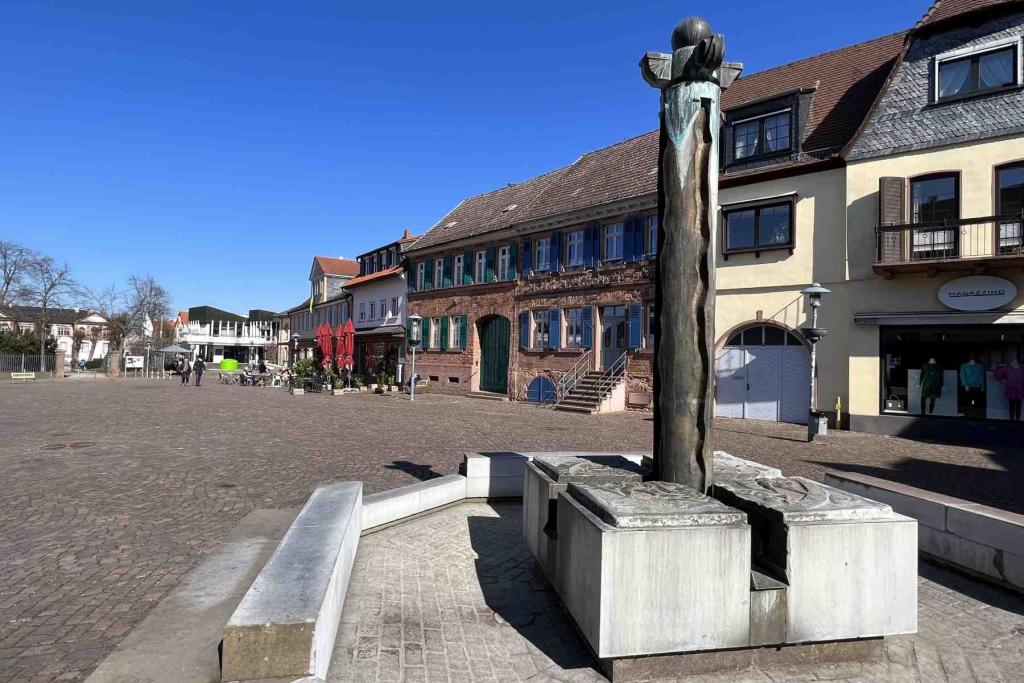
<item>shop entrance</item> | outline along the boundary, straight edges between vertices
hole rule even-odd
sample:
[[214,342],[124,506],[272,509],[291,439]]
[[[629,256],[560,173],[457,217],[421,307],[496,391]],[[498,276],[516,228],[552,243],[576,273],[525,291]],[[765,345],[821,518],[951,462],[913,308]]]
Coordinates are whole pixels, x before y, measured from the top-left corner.
[[716,416],[742,418],[757,420],[806,423],[809,406],[810,352],[797,335],[775,326],[757,325],[733,334],[716,361]]

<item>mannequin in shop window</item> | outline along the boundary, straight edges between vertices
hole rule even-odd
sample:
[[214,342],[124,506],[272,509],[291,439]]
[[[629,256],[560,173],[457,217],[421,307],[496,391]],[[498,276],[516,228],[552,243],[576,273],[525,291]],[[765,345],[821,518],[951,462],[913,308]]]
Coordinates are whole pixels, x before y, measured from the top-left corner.
[[986,368],[972,356],[968,361],[960,366],[959,373],[959,379],[961,388],[960,407],[962,413],[969,417],[984,417],[985,411],[985,394]]
[[920,376],[919,382],[921,389],[921,408],[922,414],[930,414],[934,413],[936,399],[939,398],[942,392],[944,381],[942,368],[937,362],[935,358],[931,358],[922,369]]
[[1022,369],[1018,360],[1014,359],[1009,366],[1001,365],[994,373],[994,378],[1004,385],[1005,395],[1008,401],[1009,409],[1009,420],[1014,421],[1021,421],[1021,414],[1022,400],[1024,400],[1024,369]]

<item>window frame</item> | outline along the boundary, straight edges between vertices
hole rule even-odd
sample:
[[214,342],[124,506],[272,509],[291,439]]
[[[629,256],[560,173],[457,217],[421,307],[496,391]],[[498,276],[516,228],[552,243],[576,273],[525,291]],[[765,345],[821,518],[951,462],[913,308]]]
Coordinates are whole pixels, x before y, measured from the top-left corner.
[[425,283],[425,273],[426,261],[420,261],[417,265],[417,276],[416,287],[417,291],[423,291]]
[[475,251],[474,262],[474,284],[484,283],[486,280],[486,250]]
[[[564,330],[560,337],[562,341],[561,348],[574,349],[579,349],[583,348],[583,307],[562,308],[561,320],[564,326]],[[573,326],[578,328],[577,332],[572,331]],[[575,324],[572,318],[576,318]]]
[[655,303],[651,301],[644,304],[645,316],[645,327],[643,337],[644,349],[650,352],[654,351],[655,333],[654,329],[655,325]]
[[511,245],[505,245],[497,248],[497,281],[505,281],[509,279],[510,268],[511,264]]
[[[584,263],[585,239],[585,231],[581,229],[568,232],[566,235],[566,267],[582,267]],[[572,257],[572,250],[575,245],[578,257],[574,260]]]
[[435,317],[430,319],[430,328],[429,335],[430,333],[429,346],[430,350],[440,350],[441,348],[440,342],[441,324],[442,317]]
[[[361,302],[359,306],[359,321],[363,323],[366,319],[366,302]],[[302,328],[305,329],[307,328]]]
[[452,315],[448,317],[448,331],[447,350],[461,350],[460,343],[460,320],[461,316]]
[[[534,253],[533,270],[537,272],[549,272],[552,268],[552,256],[551,251],[553,238],[550,236],[536,238],[534,245]],[[542,262],[541,258],[542,252],[545,258]]]
[[[531,349],[547,349],[550,342],[550,310],[546,309],[535,309],[530,311],[531,325]],[[540,330],[542,324],[545,330],[543,334],[543,339],[540,338]],[[544,314],[539,318],[538,313]]]
[[[619,221],[602,226],[602,240],[601,244],[602,256],[602,262],[620,262],[625,260],[625,221]],[[618,235],[617,239],[619,256],[609,256],[608,253],[609,236],[612,229],[616,229]]]
[[[997,229],[993,230],[994,243],[993,248],[993,253],[998,255],[1019,254],[1024,250],[1024,201],[1022,201],[1021,211],[1013,216],[1020,216],[1019,220],[999,221]],[[1024,171],[1024,160],[1005,162],[993,167],[993,198],[994,216],[1012,216],[1002,206],[1002,196],[1001,173],[1005,171],[1019,170]]]
[[[1024,82],[1022,75],[1022,45],[1024,37],[1018,36],[1012,38],[994,41],[980,45],[950,51],[934,56],[931,70],[932,82],[931,103],[936,104],[943,104],[997,93],[1021,87]],[[1014,80],[1012,84],[980,89],[980,60],[984,55],[1005,50],[1010,49],[1014,58],[1013,71]],[[972,90],[944,97],[940,97],[940,70],[943,65],[970,60],[970,82]],[[979,89],[973,89],[976,84]]]
[[[722,253],[726,258],[730,255],[746,253],[754,253],[757,257],[762,251],[789,250],[791,254],[795,248],[796,234],[795,216],[796,202],[792,199],[781,200],[752,204],[733,205],[721,210],[722,235]],[[763,245],[760,244],[760,218],[762,209],[775,208],[782,206],[789,206],[789,239],[787,243]],[[728,218],[730,214],[752,210],[755,212],[754,227],[754,244],[750,247],[729,248]]]
[[434,259],[433,282],[433,289],[443,289],[444,259],[444,257]]
[[657,240],[659,232],[659,214],[652,214],[644,217],[644,232],[647,243],[645,253],[649,257],[655,257],[657,254]]
[[[731,143],[729,154],[731,163],[743,163],[793,153],[794,131],[793,110],[792,106],[774,111],[736,120],[729,123],[731,138]],[[787,114],[789,125],[788,143],[786,147],[777,150],[765,151],[765,123],[768,119]],[[742,157],[736,155],[736,128],[741,125],[754,123],[758,123],[758,130],[757,141],[753,152]]]
[[460,286],[463,284],[464,276],[464,254],[458,254],[453,257],[453,286]]
[[387,317],[394,317],[399,315],[400,301],[400,297],[391,297],[390,301],[389,316]]

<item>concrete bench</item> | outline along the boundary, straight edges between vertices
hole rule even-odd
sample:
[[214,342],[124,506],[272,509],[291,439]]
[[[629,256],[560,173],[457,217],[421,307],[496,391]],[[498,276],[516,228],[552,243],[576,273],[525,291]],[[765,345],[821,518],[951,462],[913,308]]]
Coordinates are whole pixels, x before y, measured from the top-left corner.
[[222,681],[314,676],[323,679],[328,670],[362,526],[362,482],[343,482],[316,489],[227,623],[223,638]]
[[890,505],[895,512],[918,519],[919,551],[927,557],[1020,592],[1024,592],[1024,515],[982,505],[858,473],[830,472],[825,475],[826,484]]
[[521,498],[523,494],[524,477],[527,462],[532,461],[535,456],[565,456],[586,457],[606,455],[623,457],[637,464],[642,463],[644,457],[650,457],[652,453],[627,453],[575,452],[468,452],[464,454],[464,469],[467,482],[466,498]]
[[37,378],[35,372],[12,372],[10,375],[10,379],[12,383],[18,381],[25,382],[30,381],[35,382]]
[[395,489],[366,496],[363,501],[362,527],[364,531],[410,517],[436,508],[463,500],[466,496],[466,478],[461,475],[455,474],[432,479]]

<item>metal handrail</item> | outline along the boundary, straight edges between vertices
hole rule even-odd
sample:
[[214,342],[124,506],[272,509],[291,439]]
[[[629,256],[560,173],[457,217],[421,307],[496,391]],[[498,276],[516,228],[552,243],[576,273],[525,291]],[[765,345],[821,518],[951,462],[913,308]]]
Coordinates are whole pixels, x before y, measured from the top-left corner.
[[559,398],[563,398],[569,394],[579,383],[593,365],[592,360],[593,350],[587,349],[585,353],[579,358],[569,371],[566,372],[559,381]]
[[980,217],[948,219],[915,223],[911,222],[900,224],[880,225],[875,227],[876,233],[895,232],[910,230],[940,230],[979,224],[1003,222],[1011,222],[1024,220],[1024,210],[1018,213]]
[[594,389],[602,401],[606,392],[610,391],[618,382],[624,374],[628,355],[628,351],[624,351],[596,381],[594,385]]

